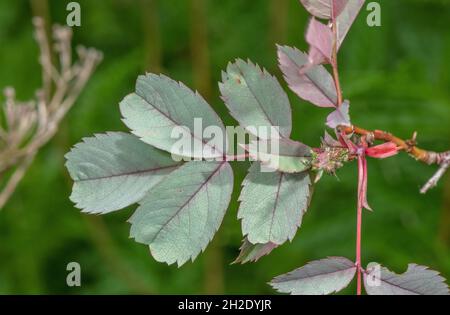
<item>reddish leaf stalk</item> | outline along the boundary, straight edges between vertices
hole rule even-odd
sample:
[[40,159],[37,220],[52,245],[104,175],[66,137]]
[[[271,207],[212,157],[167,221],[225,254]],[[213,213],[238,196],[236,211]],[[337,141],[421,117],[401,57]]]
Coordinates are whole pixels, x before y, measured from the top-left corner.
[[[355,262],[357,270],[357,295],[361,295],[362,284],[361,283],[361,246],[362,224],[362,211],[364,200],[366,200],[363,191],[365,188],[361,187],[367,179],[367,175],[364,169],[368,169],[363,165],[366,163],[365,156],[358,156],[358,164],[359,174],[357,211],[356,246],[356,262]],[[340,107],[343,102],[343,98],[340,81],[339,74],[337,53],[338,49],[338,32],[336,15],[335,4],[333,0],[332,11],[332,20],[333,42],[332,58],[331,63],[333,72],[333,76],[338,98],[336,107]]]
[[333,71],[333,75],[337,93],[338,97],[338,102],[335,107],[339,107],[343,102],[343,98],[340,81],[338,67],[337,50],[338,52],[338,33],[337,22],[334,5],[334,1],[333,3],[332,10],[332,23],[333,39],[333,43],[332,58],[331,63]]
[[362,209],[361,196],[358,196],[357,217],[357,222],[356,243],[356,256],[357,278],[357,295],[361,295],[361,246],[362,224]]
[[[371,131],[355,126],[337,126],[336,130],[339,135],[339,141],[343,147],[348,149],[349,153],[349,160],[358,159],[358,187],[356,231],[356,259],[355,263],[357,275],[357,295],[362,295],[362,272],[364,272],[361,262],[362,217],[363,208],[371,210],[367,200],[367,157],[383,159],[396,155],[400,151],[405,151],[417,160],[430,165],[435,164],[440,165],[440,169],[420,191],[424,193],[432,187],[436,186],[437,182],[450,167],[450,151],[439,153],[422,149],[417,147],[416,136],[416,132],[410,140],[404,140],[389,133],[379,130]],[[337,16],[337,0],[331,0],[331,24],[333,39],[330,63],[332,67],[333,77],[337,95],[336,108],[339,108],[343,103],[343,95],[340,82],[338,63],[338,52],[339,46]],[[348,135],[353,135],[356,134],[360,140],[354,143]],[[384,142],[383,144],[374,146],[372,145],[376,140]],[[336,127],[328,125],[332,128]]]

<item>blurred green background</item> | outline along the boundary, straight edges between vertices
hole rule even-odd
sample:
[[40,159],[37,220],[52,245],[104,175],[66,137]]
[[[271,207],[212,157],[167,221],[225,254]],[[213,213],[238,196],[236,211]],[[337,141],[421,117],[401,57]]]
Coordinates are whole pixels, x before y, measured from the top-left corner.
[[[304,50],[306,46],[303,37],[308,16],[297,0],[80,0],[82,26],[74,28],[74,43],[97,48],[104,53],[104,59],[73,109],[67,116],[55,138],[43,148],[11,200],[0,213],[0,294],[92,293],[96,294],[161,293],[199,294],[206,293],[255,294],[274,293],[266,283],[274,276],[290,271],[312,260],[332,255],[354,257],[356,188],[356,165],[350,165],[339,171],[338,178],[326,177],[317,185],[312,204],[294,241],[279,248],[255,264],[229,265],[238,253],[242,237],[237,219],[237,198],[241,181],[248,167],[247,163],[233,164],[236,180],[233,199],[221,229],[205,252],[193,263],[188,263],[180,269],[155,262],[146,247],[129,239],[129,219],[134,207],[101,217],[81,214],[68,199],[72,183],[64,166],[64,154],[83,137],[111,130],[126,130],[120,119],[118,102],[133,90],[136,77],[145,71],[162,72],[201,91],[228,125],[235,124],[219,98],[217,84],[222,69],[234,58],[249,58],[282,79],[277,67],[275,43],[294,45]],[[382,27],[369,28],[366,23],[367,12],[363,10],[340,53],[341,76],[345,97],[351,100],[353,122],[366,128],[387,130],[407,139],[417,130],[421,146],[435,150],[449,149],[450,142],[450,0],[382,0]],[[403,272],[410,262],[427,265],[450,277],[450,175],[426,196],[419,195],[419,188],[436,170],[402,154],[392,160],[369,160],[369,200],[375,212],[364,212],[363,247],[363,263],[377,261],[397,272]],[[67,0],[0,0],[0,87],[15,85],[19,99],[30,99],[40,84],[40,67],[37,62],[38,50],[32,36],[32,15],[43,15],[49,23],[65,23]],[[293,138],[317,147],[328,111],[317,108],[297,98],[289,91],[294,117]],[[77,288],[66,287],[66,264],[72,261],[80,262],[82,269],[82,286]],[[354,293],[354,285],[344,292]]]

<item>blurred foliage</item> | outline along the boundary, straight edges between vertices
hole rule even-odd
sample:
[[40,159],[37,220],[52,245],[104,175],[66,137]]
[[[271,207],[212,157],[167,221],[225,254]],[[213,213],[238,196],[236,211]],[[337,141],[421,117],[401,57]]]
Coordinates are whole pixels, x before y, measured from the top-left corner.
[[[209,95],[214,108],[225,120],[226,124],[235,124],[228,114],[218,95],[217,82],[228,61],[238,57],[251,59],[281,78],[277,67],[275,43],[294,45],[305,50],[303,36],[308,17],[296,0],[118,0],[98,1],[80,0],[82,11],[82,26],[75,29],[75,42],[102,50],[105,58],[57,135],[40,153],[10,202],[0,214],[0,294],[77,293],[192,293],[220,293],[245,294],[274,293],[266,284],[273,276],[292,270],[311,260],[333,255],[353,257],[355,236],[356,166],[351,165],[338,172],[338,178],[326,177],[317,185],[312,204],[293,243],[284,245],[257,263],[242,266],[230,264],[238,252],[241,240],[240,225],[236,218],[239,186],[248,166],[245,162],[233,165],[236,175],[235,194],[225,220],[213,243],[197,260],[179,269],[154,262],[146,247],[129,240],[129,224],[125,222],[132,212],[132,208],[102,217],[82,215],[70,201],[71,182],[64,165],[64,154],[83,137],[110,130],[126,130],[120,120],[118,102],[133,89],[136,76],[146,71],[160,71]],[[363,11],[340,53],[340,68],[345,97],[351,100],[353,121],[366,128],[385,129],[406,138],[418,130],[420,145],[435,150],[444,150],[450,146],[450,29],[447,22],[450,16],[450,2],[441,0],[382,0],[382,27],[369,28],[366,23],[367,12]],[[403,154],[387,161],[369,160],[369,202],[376,211],[364,213],[363,262],[378,261],[399,273],[411,262],[428,265],[450,278],[450,180],[425,196],[419,195],[419,188],[433,173],[435,169],[418,163]],[[20,99],[30,98],[40,83],[40,68],[37,62],[37,48],[33,40],[31,18],[35,14],[44,14],[54,23],[65,23],[67,0],[0,0],[0,87],[15,85]],[[301,101],[289,92],[294,114],[294,139],[318,146],[327,112]],[[66,265],[72,260],[82,265],[82,285],[79,289],[66,287]],[[344,293],[353,293],[354,287]]]

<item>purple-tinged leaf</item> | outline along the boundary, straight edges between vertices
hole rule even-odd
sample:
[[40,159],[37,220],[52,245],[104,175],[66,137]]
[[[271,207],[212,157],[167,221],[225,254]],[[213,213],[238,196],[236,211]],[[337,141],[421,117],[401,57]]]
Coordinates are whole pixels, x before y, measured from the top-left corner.
[[304,66],[308,64],[309,60],[307,55],[297,49],[286,46],[278,46],[278,56],[280,67],[289,86],[299,97],[310,102],[319,107],[336,107],[337,101],[337,93],[333,78],[329,72],[322,66],[314,66],[310,67],[305,71]]
[[249,242],[247,238],[245,238],[241,247],[240,248],[240,254],[232,264],[239,263],[244,264],[248,262],[254,262],[258,261],[262,257],[268,255],[271,251],[277,247],[278,245],[271,242],[263,244],[253,244]]
[[370,263],[364,273],[364,284],[367,294],[372,295],[449,295],[450,293],[444,278],[436,271],[431,270],[427,267],[414,264],[409,264],[406,272],[402,274],[396,274],[383,267],[376,263]]
[[[314,16],[323,19],[331,19],[332,15],[332,5],[334,4],[336,12],[336,17],[340,14],[346,5],[349,0],[300,0],[300,1],[307,11]],[[352,0],[349,2],[354,1]]]
[[272,280],[270,284],[273,288],[280,292],[298,295],[325,295],[337,292],[347,287],[354,277],[357,268],[354,262],[342,257],[330,257],[328,258],[311,262],[304,266],[289,273],[277,277]]
[[365,2],[365,0],[350,0],[337,17],[338,39],[338,48],[341,46],[349,31],[352,25],[356,19],[361,9]]
[[[339,49],[342,44],[365,2],[365,0],[334,0],[335,14],[337,21],[338,35],[338,40],[337,45]],[[331,20],[332,18],[332,0],[300,0],[309,13],[318,18],[322,19]]]
[[334,129],[338,127],[339,126],[351,126],[349,111],[349,101],[346,101],[334,111],[327,117],[327,126]]
[[342,147],[342,144],[338,141],[333,138],[326,130],[323,139],[322,137],[322,142],[325,146],[332,147]]
[[330,63],[332,58],[333,38],[332,30],[326,25],[320,22],[313,17],[310,21],[308,29],[306,35],[306,40],[310,46],[309,57],[309,61],[311,65],[316,65],[321,64],[326,62]]

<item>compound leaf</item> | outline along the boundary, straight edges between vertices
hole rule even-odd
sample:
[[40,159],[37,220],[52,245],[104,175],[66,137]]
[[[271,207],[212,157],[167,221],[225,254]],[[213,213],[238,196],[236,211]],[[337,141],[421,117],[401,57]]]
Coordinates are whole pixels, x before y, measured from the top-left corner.
[[228,206],[233,188],[233,175],[231,167],[228,162],[200,162],[194,161],[183,165],[160,182],[141,202],[140,206],[129,220],[131,224],[131,236],[138,242],[149,245],[153,257],[160,262],[165,262],[170,265],[176,262],[180,266],[190,259],[194,260],[199,253],[205,249],[219,227]]
[[180,164],[173,161],[169,155],[140,141],[136,136],[120,132],[112,132],[105,134],[99,134],[89,138],[85,138],[72,149],[66,156],[67,161],[66,165],[74,182],[73,190],[70,199],[75,202],[77,207],[88,213],[108,213],[125,207],[141,200],[151,188],[170,172],[177,168]]
[[337,292],[347,287],[354,277],[356,270],[355,263],[343,257],[330,257],[328,258],[311,262],[304,266],[289,273],[274,278],[270,283],[273,288],[283,293],[288,293],[296,295],[323,295]]
[[428,267],[414,264],[409,264],[406,272],[400,275],[392,272],[376,263],[370,263],[364,275],[364,284],[367,294],[372,295],[449,295],[449,289],[444,279],[437,271],[429,270]]
[[292,240],[298,228],[301,224],[302,218],[308,207],[311,193],[311,180],[308,172],[294,174],[290,174],[278,172],[262,172],[260,163],[254,163],[249,170],[249,172],[242,184],[243,188],[239,197],[240,203],[238,218],[242,220],[242,231],[250,243],[255,244],[265,244],[270,242],[279,245],[288,240]]
[[[194,92],[181,83],[175,81],[163,75],[148,74],[137,78],[136,92],[129,95],[120,103],[120,108],[124,122],[141,140],[158,148],[179,156],[195,158],[215,158],[223,156],[226,149],[224,144],[219,147],[203,138],[203,130],[209,127],[218,128],[222,135],[226,135],[225,129],[221,120],[204,99],[198,93]],[[180,146],[180,134],[183,138],[183,143],[190,145]]]
[[249,61],[247,63],[239,59],[234,63],[230,63],[227,68],[227,71],[222,74],[222,81],[219,85],[223,99],[231,114],[240,124],[243,127],[258,137],[266,139],[270,137],[265,137],[260,133],[256,134],[254,128],[248,127],[274,127],[278,128],[276,135],[271,135],[271,137],[283,137],[289,138],[291,131],[291,110],[289,101],[287,96],[276,78],[271,75],[265,70]]

